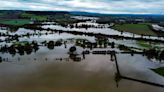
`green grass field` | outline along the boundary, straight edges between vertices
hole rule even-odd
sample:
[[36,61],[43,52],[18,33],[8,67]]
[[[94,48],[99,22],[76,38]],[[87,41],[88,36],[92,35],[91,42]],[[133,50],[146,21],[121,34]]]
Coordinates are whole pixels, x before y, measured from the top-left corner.
[[164,26],[164,22],[159,22],[161,23],[159,24]]
[[146,49],[148,49],[153,48],[151,47],[153,46],[148,43],[144,41],[137,41],[137,44],[142,47]]
[[119,31],[130,32],[136,34],[143,35],[141,34],[145,35],[149,35],[156,36],[157,34],[150,29],[148,25],[149,24],[123,24],[121,25],[117,24],[111,28],[115,29]]
[[152,70],[160,75],[164,76],[164,67],[160,67],[162,68],[152,69]]
[[35,20],[43,21],[47,20],[47,16],[42,16],[31,14],[30,14],[25,13],[21,14],[21,17],[27,18]]
[[161,44],[156,43],[152,43],[150,44],[149,42],[143,41],[137,41],[137,43],[136,41],[137,45],[147,50],[154,48],[155,49],[159,50],[164,49],[164,45],[163,47]]
[[9,19],[11,20],[0,20],[0,24],[10,25],[15,26],[21,26],[27,24],[28,24],[32,21],[24,19],[11,19],[13,20]]

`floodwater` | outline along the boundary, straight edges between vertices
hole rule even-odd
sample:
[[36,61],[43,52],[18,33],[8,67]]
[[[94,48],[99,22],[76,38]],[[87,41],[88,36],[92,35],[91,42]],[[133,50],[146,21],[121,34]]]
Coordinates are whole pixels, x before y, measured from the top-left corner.
[[[68,55],[69,48],[75,45],[75,41],[70,41],[67,39],[86,39],[92,42],[96,42],[95,37],[91,37],[82,35],[75,35],[64,33],[55,33],[53,34],[43,35],[37,36],[39,35],[33,35],[29,37],[22,37],[18,39],[21,41],[28,41],[30,42],[34,40],[38,42],[49,41],[56,41],[60,39],[67,40],[67,49],[64,45],[56,47],[52,50],[51,50],[44,46],[40,46],[38,52],[33,52],[29,55],[25,55],[21,56],[22,55],[17,54],[13,56],[7,53],[0,53],[0,56],[5,59],[0,63],[0,92],[146,92],[144,91],[151,92],[164,92],[164,88],[150,85],[126,79],[122,79],[116,83],[115,78],[115,74],[117,73],[115,61],[111,61],[110,55],[96,55],[90,54],[86,55],[85,59],[83,59],[79,62],[75,62],[69,58],[69,53]],[[164,66],[164,63],[154,62],[141,55],[136,55],[132,56],[127,54],[121,55],[123,54],[117,54],[117,58],[120,71],[121,75],[135,79],[156,83],[164,85],[164,77],[161,76],[155,73],[150,69],[152,69]],[[39,31],[28,30],[21,27],[17,32],[8,33],[12,35],[16,34],[20,35],[21,34],[32,33],[46,33],[46,31],[39,32]],[[136,46],[136,41],[122,40],[109,39],[109,41],[114,41],[118,44],[124,44],[132,46]],[[77,52],[82,59],[84,57],[80,54],[85,49],[77,46]],[[102,50],[101,48],[94,48],[93,50]],[[0,42],[1,46],[8,43]],[[109,47],[102,49],[107,50],[112,49]],[[0,32],[5,32],[2,29]],[[12,42],[7,44],[12,44]],[[1,37],[4,39],[6,38]]]
[[[87,28],[89,29],[81,28],[75,28],[63,27],[59,25],[45,25],[41,27],[47,29],[49,29],[47,28],[60,30],[69,31],[77,31],[78,33],[78,31],[82,32],[95,33],[99,33],[109,35],[117,35],[127,37],[141,38],[142,35],[135,34],[127,32],[124,32],[122,33],[119,31],[109,28],[107,28],[111,26],[109,25],[104,24],[104,28],[103,29],[101,28]],[[99,26],[103,26],[100,24],[94,23],[87,21],[89,22],[84,23],[84,22],[76,24],[79,25],[84,25],[82,24],[90,25]],[[143,38],[150,39],[155,39],[164,40],[164,38],[163,37],[149,36],[143,36]]]
[[[52,92],[56,91],[61,92],[120,92],[124,91],[129,92],[142,92],[146,91],[153,92],[163,92],[163,88],[153,86],[129,80],[123,80],[125,79],[120,80],[118,88],[115,81],[115,72],[116,74],[115,62],[110,61],[110,56],[106,55],[87,55],[85,59],[80,62],[74,62],[71,60],[62,59],[64,60],[56,60],[59,58],[68,58],[68,55],[66,53],[67,49],[63,49],[63,47],[59,47],[52,51],[48,51],[45,47],[34,55],[33,53],[31,56],[21,56],[20,61],[16,61],[16,57],[15,56],[12,62],[12,59],[7,62],[0,63],[0,78],[1,76],[0,85],[0,91],[3,92],[46,92]],[[132,57],[128,55],[117,55],[121,72],[122,75],[137,79],[158,83],[164,84],[164,78],[153,72],[148,68],[153,68],[163,66],[149,61],[145,58],[139,55]],[[36,57],[36,60],[32,59]],[[46,57],[49,60],[45,60]]]

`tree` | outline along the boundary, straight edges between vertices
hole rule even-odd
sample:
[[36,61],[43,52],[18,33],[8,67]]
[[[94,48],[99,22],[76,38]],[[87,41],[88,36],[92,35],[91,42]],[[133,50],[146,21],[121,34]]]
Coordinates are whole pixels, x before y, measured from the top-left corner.
[[54,41],[49,41],[47,46],[50,50],[54,49],[55,44]]

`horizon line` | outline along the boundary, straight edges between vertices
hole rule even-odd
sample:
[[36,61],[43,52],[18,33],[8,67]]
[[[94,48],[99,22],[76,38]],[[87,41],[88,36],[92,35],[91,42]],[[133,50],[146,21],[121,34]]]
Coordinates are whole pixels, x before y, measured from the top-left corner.
[[122,15],[164,15],[164,13],[159,14],[157,13],[104,13],[92,12],[84,11],[80,11],[66,10],[23,10],[19,9],[21,10],[17,9],[13,10],[15,9],[11,10],[13,9],[0,9],[0,11],[34,11],[38,12],[36,11],[49,12],[77,12],[81,13],[79,12],[84,13],[96,14],[103,15],[116,15],[114,14],[119,15],[119,14]]

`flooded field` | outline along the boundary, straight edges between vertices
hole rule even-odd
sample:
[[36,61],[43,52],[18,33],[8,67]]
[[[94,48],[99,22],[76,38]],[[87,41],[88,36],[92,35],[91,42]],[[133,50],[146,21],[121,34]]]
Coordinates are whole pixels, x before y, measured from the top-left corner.
[[[139,81],[135,81],[132,79],[140,80],[148,82],[157,84],[164,85],[164,77],[152,71],[151,69],[155,69],[160,67],[164,67],[164,62],[155,58],[149,58],[145,55],[132,53],[131,54],[127,53],[122,54],[122,52],[137,51],[143,51],[144,49],[148,49],[149,45],[156,47],[162,50],[164,44],[162,43],[149,42],[143,45],[136,40],[124,39],[116,39],[112,38],[82,35],[77,35],[69,33],[63,33],[44,30],[40,31],[23,28],[20,28],[14,32],[7,30],[0,30],[1,35],[0,40],[1,51],[0,54],[1,59],[0,68],[0,92],[52,92],[56,91],[59,92],[142,92],[146,91],[151,92],[163,92],[164,88],[158,85],[152,85],[148,83],[143,83]],[[111,35],[120,35],[133,37],[134,35],[130,33],[125,33],[121,34],[121,32],[109,28],[108,29],[109,25],[104,25],[104,28],[91,28],[87,29],[79,28],[65,28],[58,25],[52,25],[50,22],[50,25],[43,25],[42,27],[47,29],[47,28],[60,30],[71,31],[73,30],[85,32],[99,33]],[[121,75],[128,77],[127,79],[123,78],[119,78],[117,81],[117,68],[116,61],[112,60],[111,53],[105,54],[100,53],[96,54],[92,52],[97,51],[113,51],[114,49],[117,53],[116,56],[118,61],[118,65]],[[145,38],[153,39],[157,39],[164,40],[163,38],[145,36]],[[71,48],[75,49],[75,52],[71,52]],[[135,35],[135,37],[140,37],[140,35]],[[84,55],[84,51],[89,52]],[[114,48],[111,44],[115,43]],[[86,23],[78,23],[81,25]],[[96,26],[99,24],[95,24]]]

